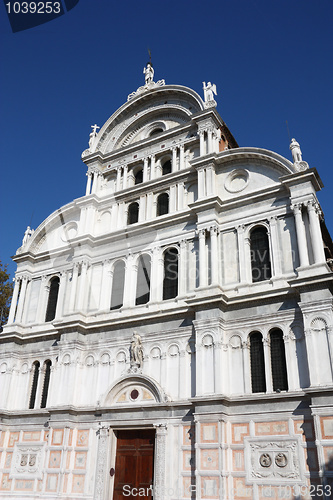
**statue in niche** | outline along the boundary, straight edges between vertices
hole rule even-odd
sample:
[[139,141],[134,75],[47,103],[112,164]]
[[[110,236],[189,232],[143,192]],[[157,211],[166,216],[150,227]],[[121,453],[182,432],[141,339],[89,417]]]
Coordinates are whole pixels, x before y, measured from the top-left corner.
[[143,70],[144,75],[145,73],[145,83],[146,85],[152,82],[153,82],[154,72],[153,66],[152,66],[151,62],[148,62],[146,67]]
[[28,242],[30,238],[34,232],[34,230],[29,227],[31,226],[27,226],[27,228],[24,234],[24,236],[22,242],[22,246],[25,246]]
[[143,354],[142,343],[140,335],[137,334],[137,332],[133,332],[130,349],[130,360],[131,366],[138,367],[142,367],[143,359]]
[[204,96],[205,103],[212,101],[213,103],[214,99],[214,94],[217,95],[216,85],[209,82],[208,82],[206,86],[206,82],[203,82],[203,86]]

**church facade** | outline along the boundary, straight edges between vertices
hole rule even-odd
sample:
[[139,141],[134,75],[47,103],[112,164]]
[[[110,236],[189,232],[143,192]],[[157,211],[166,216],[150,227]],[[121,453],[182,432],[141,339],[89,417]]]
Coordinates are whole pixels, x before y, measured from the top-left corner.
[[264,148],[240,147],[216,110],[215,85],[204,83],[204,99],[187,87],[154,82],[152,65],[146,65],[145,82],[100,128],[93,125],[88,148],[81,156],[87,168],[87,193],[51,214],[34,232],[29,228],[14,258],[17,268],[9,320],[0,337],[0,494],[3,499],[50,498],[105,500],[125,498],[241,500],[247,498],[330,498],[333,485],[333,366],[332,247],[316,194],[323,186],[318,172],[303,160],[298,142],[291,140],[292,161]]

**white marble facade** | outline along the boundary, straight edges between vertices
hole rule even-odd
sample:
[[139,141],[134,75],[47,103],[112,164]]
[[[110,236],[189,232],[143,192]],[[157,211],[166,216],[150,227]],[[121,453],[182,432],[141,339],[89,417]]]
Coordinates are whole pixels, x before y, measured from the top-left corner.
[[[321,235],[321,210],[316,194],[323,186],[319,174],[303,162],[298,142],[292,141],[293,162],[269,150],[239,146],[215,109],[216,101],[205,102],[195,91],[180,85],[165,85],[164,81],[145,83],[99,128],[95,124],[82,158],[87,167],[86,194],[54,212],[34,231],[28,230],[14,259],[17,264],[14,293],[8,323],[1,334],[0,367],[0,492],[4,498],[52,498],[112,499],[113,481],[108,472],[115,462],[117,429],[155,428],[154,498],[205,498],[220,499],[263,498],[263,486],[278,496],[280,488],[323,486],[328,496],[332,479],[333,435],[333,355],[332,276]],[[257,270],[253,262],[255,234],[265,246]],[[255,364],[254,332],[260,344],[261,361]],[[139,341],[141,351],[133,355],[133,332]],[[278,364],[282,351],[286,364]]]

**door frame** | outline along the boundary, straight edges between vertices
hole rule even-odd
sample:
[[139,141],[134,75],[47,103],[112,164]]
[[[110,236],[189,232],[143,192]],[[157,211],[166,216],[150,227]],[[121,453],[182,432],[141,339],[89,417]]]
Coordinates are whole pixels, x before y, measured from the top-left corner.
[[111,425],[105,422],[101,426],[99,430],[97,453],[94,500],[113,499],[114,477],[110,477],[110,469],[115,468],[117,444],[117,440],[116,431],[120,430],[124,431],[136,430],[155,430],[154,459],[154,463],[153,496],[154,500],[161,500],[164,496],[165,486],[166,443],[167,427],[165,423],[161,423],[149,425]]

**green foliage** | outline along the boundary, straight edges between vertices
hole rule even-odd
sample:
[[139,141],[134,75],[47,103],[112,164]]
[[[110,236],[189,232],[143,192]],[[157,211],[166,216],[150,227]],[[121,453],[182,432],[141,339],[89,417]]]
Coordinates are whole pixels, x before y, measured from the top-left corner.
[[7,265],[3,265],[0,259],[0,327],[7,323],[12,294],[13,292],[13,284],[10,280],[10,276],[7,270]]

